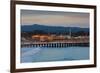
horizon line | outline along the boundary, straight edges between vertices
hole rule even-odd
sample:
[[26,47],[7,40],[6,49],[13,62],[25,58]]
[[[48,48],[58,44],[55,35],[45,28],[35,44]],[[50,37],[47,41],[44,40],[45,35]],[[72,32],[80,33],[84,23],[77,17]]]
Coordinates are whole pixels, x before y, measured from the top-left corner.
[[33,23],[35,24],[30,24],[26,25],[26,24],[20,26],[27,26],[38,25],[42,26],[55,27],[71,27],[84,28],[88,28],[90,27],[86,27],[74,26],[61,26],[57,25],[59,26],[53,25],[49,25],[41,24]]

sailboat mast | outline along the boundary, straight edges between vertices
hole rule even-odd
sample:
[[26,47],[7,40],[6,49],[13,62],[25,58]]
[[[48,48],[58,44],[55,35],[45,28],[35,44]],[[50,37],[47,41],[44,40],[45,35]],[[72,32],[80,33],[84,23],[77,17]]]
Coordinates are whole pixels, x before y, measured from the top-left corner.
[[71,37],[71,27],[69,33],[70,35],[70,39]]

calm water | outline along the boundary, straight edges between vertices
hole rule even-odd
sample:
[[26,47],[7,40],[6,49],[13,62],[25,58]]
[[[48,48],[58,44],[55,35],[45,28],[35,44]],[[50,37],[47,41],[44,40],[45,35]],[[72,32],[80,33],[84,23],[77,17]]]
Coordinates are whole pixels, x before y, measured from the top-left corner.
[[67,60],[65,61],[79,60],[84,60],[89,59],[89,47],[73,47],[59,48],[42,48],[38,47],[36,48],[21,48],[21,60],[22,64],[24,62],[40,62],[55,61],[64,61]]

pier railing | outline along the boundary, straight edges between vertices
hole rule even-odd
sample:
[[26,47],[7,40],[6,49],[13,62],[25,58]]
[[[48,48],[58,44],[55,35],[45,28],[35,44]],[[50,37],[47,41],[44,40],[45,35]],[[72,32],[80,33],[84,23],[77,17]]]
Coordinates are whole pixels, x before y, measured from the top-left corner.
[[89,40],[79,39],[81,40],[77,39],[79,40],[66,40],[60,41],[46,42],[21,42],[21,47],[56,47],[54,48],[63,47],[75,47],[73,46],[78,47],[78,46],[83,47],[89,47]]

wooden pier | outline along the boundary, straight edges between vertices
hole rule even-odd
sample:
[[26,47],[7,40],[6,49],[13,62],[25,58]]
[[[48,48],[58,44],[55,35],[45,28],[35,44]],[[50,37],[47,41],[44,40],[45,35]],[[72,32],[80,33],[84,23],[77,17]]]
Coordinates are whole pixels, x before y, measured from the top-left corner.
[[53,48],[66,47],[89,47],[89,41],[87,40],[78,40],[70,41],[66,40],[68,41],[63,41],[49,42],[27,42],[21,43],[21,47],[47,47],[50,48],[48,47],[52,48],[55,47]]

